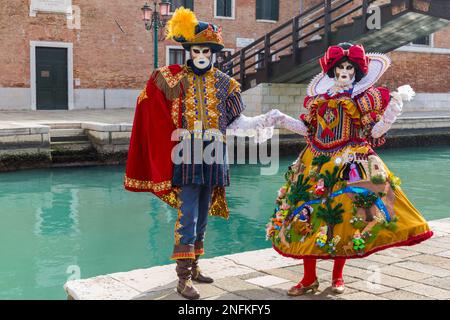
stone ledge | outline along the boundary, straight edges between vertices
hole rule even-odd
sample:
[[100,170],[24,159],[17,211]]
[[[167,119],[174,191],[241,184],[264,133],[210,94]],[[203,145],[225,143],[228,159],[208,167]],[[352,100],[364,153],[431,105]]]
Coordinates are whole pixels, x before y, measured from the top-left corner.
[[110,124],[98,122],[84,122],[81,124],[81,128],[84,129],[88,130],[104,132],[121,131],[121,124]]
[[11,122],[6,124],[2,123],[0,126],[0,137],[4,136],[19,135],[44,134],[48,134],[50,130],[50,126],[35,124],[30,124]]
[[81,125],[82,129],[91,130],[91,131],[108,132],[127,132],[132,130],[132,124],[126,123],[116,124],[112,124],[96,122],[83,122]]

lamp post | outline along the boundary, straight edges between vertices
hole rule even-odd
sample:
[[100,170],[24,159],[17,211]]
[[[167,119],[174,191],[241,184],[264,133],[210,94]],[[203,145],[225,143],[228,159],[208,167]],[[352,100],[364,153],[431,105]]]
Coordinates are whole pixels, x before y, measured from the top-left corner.
[[147,3],[141,8],[143,15],[143,20],[147,31],[154,30],[154,69],[158,69],[158,32],[159,28],[164,28],[167,20],[170,14],[170,9],[171,3],[168,1],[163,1],[159,3],[159,12],[158,9],[158,5],[156,0],[153,3],[153,8]]

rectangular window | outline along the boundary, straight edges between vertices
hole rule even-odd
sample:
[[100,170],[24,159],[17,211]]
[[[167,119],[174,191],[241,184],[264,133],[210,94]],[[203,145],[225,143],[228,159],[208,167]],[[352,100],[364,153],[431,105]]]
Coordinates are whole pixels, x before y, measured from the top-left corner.
[[431,39],[430,35],[429,35],[422,37],[415,40],[410,44],[416,45],[420,45],[429,46],[431,45]]
[[279,19],[279,0],[256,0],[256,19],[259,20],[265,20],[278,21]]
[[215,12],[216,17],[228,17],[232,18],[233,16],[233,4],[234,0],[216,0],[216,14]]
[[170,48],[169,51],[169,65],[178,64],[185,64],[186,58],[186,51],[183,49],[174,49]]
[[194,11],[194,0],[171,0],[171,12],[174,12],[177,8],[182,7],[190,9],[193,11]]

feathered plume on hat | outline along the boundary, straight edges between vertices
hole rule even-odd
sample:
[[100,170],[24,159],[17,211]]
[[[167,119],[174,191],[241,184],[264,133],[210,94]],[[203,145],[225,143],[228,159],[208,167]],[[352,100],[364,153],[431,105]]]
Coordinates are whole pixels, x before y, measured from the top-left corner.
[[206,45],[210,47],[214,53],[222,50],[224,46],[223,39],[221,33],[222,29],[213,24],[205,22],[198,21],[194,13],[190,10],[180,6],[174,13],[172,17],[167,24],[167,39],[172,39],[177,42],[181,43],[186,50],[190,50],[191,45]]
[[172,39],[176,41],[183,42],[187,41],[188,42],[193,41],[195,37],[195,31],[198,21],[194,13],[190,10],[183,7],[179,7],[174,13],[172,17],[167,24],[167,39]]

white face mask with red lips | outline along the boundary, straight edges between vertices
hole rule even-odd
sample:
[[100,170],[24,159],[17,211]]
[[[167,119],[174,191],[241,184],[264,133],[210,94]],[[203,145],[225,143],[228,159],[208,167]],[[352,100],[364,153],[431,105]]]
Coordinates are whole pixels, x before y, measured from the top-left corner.
[[212,55],[211,48],[207,46],[195,46],[195,45],[190,48],[190,52],[191,58],[195,67],[201,70],[204,69],[208,68],[211,62],[211,57]]
[[344,62],[339,64],[334,68],[336,86],[341,87],[350,87],[353,83],[355,79],[355,69],[352,64],[347,61]]

